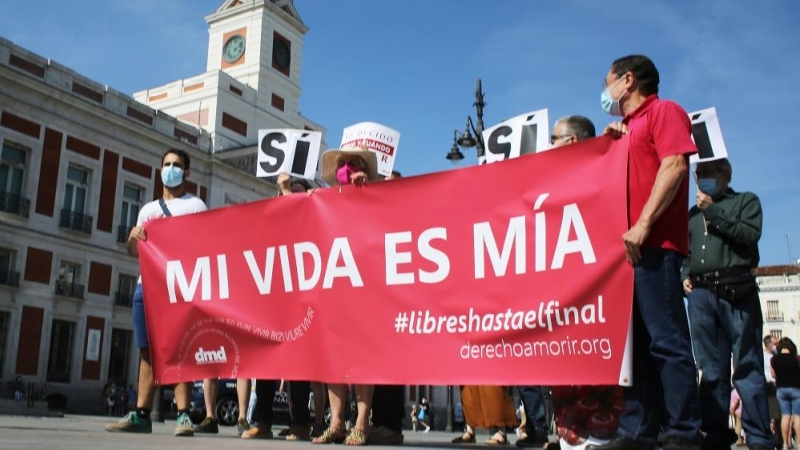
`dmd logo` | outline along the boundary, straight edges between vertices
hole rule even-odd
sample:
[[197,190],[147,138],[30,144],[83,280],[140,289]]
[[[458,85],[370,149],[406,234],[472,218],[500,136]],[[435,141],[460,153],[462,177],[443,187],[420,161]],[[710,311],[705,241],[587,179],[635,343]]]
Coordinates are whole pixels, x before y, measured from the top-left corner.
[[195,354],[195,360],[197,364],[219,364],[226,363],[227,359],[225,350],[224,346],[220,346],[219,350],[204,350],[201,346]]

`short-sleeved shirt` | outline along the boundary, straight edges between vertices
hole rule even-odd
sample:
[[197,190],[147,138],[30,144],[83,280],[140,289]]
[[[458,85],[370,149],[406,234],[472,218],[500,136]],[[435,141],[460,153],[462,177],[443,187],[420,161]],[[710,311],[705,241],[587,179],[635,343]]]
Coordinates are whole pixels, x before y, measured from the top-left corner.
[[[206,211],[208,209],[205,203],[200,199],[192,194],[186,193],[182,197],[165,200],[165,204],[167,208],[172,216],[177,216]],[[140,227],[148,221],[166,217],[159,203],[159,200],[154,200],[144,205],[139,213],[136,226]],[[141,284],[141,275],[138,281]]]
[[778,353],[771,359],[771,365],[775,372],[776,384],[776,388],[800,388],[800,362],[796,354],[784,353]]
[[[698,151],[691,137],[691,123],[685,110],[675,102],[660,99],[654,94],[646,98],[638,108],[626,116],[622,121],[627,125],[630,142],[628,185],[629,196],[628,203],[628,219],[630,224],[634,224],[640,217],[644,207],[651,194],[662,160],[668,157],[678,155],[688,156]],[[648,239],[644,242],[643,247],[671,249],[685,255],[688,253],[688,177],[684,177],[672,201],[667,208],[652,226]]]

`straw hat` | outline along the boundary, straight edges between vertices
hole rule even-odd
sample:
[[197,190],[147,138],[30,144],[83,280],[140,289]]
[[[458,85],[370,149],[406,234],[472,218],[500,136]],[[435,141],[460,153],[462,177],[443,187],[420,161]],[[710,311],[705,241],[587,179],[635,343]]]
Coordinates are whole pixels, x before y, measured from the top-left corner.
[[366,163],[366,168],[364,171],[367,175],[369,181],[378,180],[377,159],[375,153],[368,150],[363,146],[359,148],[347,147],[339,149],[331,149],[323,153],[322,158],[322,174],[321,178],[330,185],[338,185],[336,173],[339,166],[339,162],[342,158],[351,159],[354,157],[359,157]]

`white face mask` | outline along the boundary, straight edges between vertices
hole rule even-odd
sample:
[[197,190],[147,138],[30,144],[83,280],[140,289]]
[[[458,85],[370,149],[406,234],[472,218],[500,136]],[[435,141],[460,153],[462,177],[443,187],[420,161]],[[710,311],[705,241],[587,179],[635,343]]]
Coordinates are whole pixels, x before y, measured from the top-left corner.
[[611,90],[625,78],[620,77],[614,84],[605,88],[601,93],[601,108],[609,114],[613,116],[623,116],[620,103],[621,98],[625,95],[625,90],[618,98],[614,99],[611,94]]

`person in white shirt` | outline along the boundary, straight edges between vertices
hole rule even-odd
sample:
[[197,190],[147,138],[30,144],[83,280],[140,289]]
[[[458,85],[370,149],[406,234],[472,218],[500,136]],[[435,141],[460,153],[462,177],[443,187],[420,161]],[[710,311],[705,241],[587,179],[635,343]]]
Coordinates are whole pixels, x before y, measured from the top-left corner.
[[[206,211],[207,207],[203,201],[185,191],[185,181],[190,174],[190,157],[184,150],[169,149],[162,157],[161,176],[163,186],[162,197],[146,204],[140,211],[136,226],[132,229],[127,242],[127,251],[133,256],[138,257],[138,243],[147,239],[147,234],[144,225],[151,220]],[[140,359],[138,393],[135,410],[130,411],[121,421],[105,425],[106,431],[119,432],[152,433],[152,423],[150,417],[155,389],[145,316],[141,276],[135,291],[132,308],[135,341],[140,350]],[[175,436],[194,436],[194,430],[188,414],[192,387],[191,383],[179,383],[175,388],[175,395],[178,411],[177,425],[174,432]]]
[[771,362],[772,358],[777,351],[778,338],[768,333],[763,339],[764,349],[764,364],[767,387],[767,392],[768,404],[771,422],[771,430],[775,435],[778,447],[782,447],[782,436],[780,426],[781,412],[776,393],[776,381],[771,369]]

